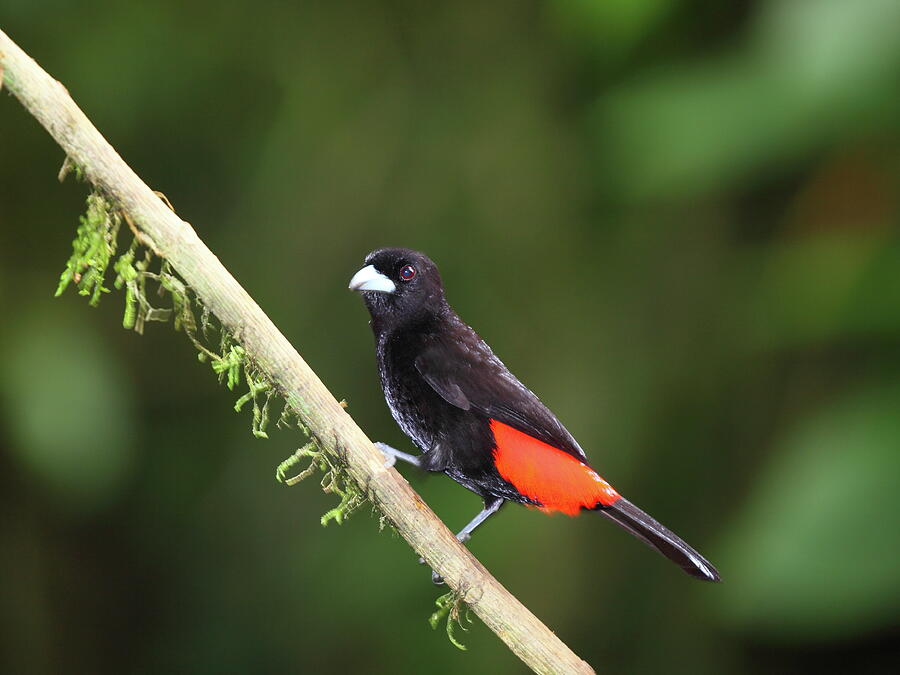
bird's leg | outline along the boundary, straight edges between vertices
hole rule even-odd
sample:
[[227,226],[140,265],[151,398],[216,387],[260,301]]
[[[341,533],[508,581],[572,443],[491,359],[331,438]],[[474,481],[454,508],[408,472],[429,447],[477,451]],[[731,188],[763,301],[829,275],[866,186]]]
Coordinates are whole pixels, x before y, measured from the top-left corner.
[[[494,497],[485,501],[485,506],[460,532],[456,534],[456,538],[460,543],[464,543],[470,539],[474,530],[487,520],[491,516],[496,513],[505,502],[504,498]],[[441,585],[445,582],[436,572],[432,571],[432,580],[435,585]],[[424,560],[420,559],[420,563],[424,563]]]
[[485,501],[485,506],[456,536],[460,543],[464,543],[470,539],[475,529],[491,516],[496,513],[505,502],[502,498],[495,497]]
[[384,454],[386,459],[385,466],[388,467],[393,466],[398,458],[417,467],[421,467],[421,462],[419,457],[396,449],[384,443],[376,442],[373,444]]

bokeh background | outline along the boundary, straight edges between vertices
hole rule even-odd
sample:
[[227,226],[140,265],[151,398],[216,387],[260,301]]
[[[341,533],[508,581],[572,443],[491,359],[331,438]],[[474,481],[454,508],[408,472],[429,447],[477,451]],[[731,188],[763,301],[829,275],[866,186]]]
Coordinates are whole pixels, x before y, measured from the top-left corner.
[[[611,483],[710,557],[726,579],[719,586],[696,583],[600,518],[559,518],[511,507],[476,536],[470,547],[500,579],[600,673],[898,672],[900,578],[900,7],[896,0],[561,0],[554,2],[154,2],[1,0],[1,27],[67,87],[88,115],[150,186],[163,191],[281,328],[371,437],[407,448],[379,394],[366,312],[345,286],[367,251],[386,244],[420,248],[439,261],[452,303],[528,385],[558,413]],[[520,673],[525,669],[482,624],[463,636],[465,654],[425,624],[438,593],[408,547],[362,509],[344,526],[319,527],[319,516],[335,503],[312,482],[288,489],[274,481],[274,467],[302,441],[290,430],[259,442],[182,334],[152,323],[142,337],[121,329],[122,295],[108,295],[96,311],[74,293],[52,299],[87,192],[83,184],[55,181],[64,154],[6,93],[0,109],[0,670],[10,673],[338,673]],[[454,530],[478,511],[478,498],[442,477],[403,472]]]

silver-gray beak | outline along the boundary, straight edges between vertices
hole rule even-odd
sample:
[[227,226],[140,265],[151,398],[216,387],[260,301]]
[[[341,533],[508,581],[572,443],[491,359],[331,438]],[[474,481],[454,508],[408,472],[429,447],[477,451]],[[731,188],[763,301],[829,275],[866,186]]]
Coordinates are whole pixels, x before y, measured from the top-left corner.
[[369,291],[389,293],[395,292],[397,286],[388,277],[381,273],[372,265],[368,265],[359,270],[352,278],[349,284],[349,289],[357,291]]

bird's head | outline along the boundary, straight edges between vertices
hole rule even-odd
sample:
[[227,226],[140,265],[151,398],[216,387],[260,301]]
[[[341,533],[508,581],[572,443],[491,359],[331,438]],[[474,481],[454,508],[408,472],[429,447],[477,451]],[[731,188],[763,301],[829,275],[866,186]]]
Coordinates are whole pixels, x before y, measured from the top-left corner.
[[441,311],[446,305],[441,279],[436,265],[424,254],[409,249],[397,248],[384,248],[372,252],[365,258],[364,265],[350,280],[349,289],[360,292],[374,321],[384,320],[396,324],[420,319]]

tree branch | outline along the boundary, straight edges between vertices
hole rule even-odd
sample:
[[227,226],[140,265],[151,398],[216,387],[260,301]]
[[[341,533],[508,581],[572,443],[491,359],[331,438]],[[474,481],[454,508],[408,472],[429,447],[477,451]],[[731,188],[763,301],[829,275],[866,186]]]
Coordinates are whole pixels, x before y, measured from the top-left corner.
[[7,87],[84,172],[89,181],[113,198],[151,244],[173,267],[283,393],[289,405],[328,452],[341,457],[351,475],[402,536],[495,633],[536,673],[590,673],[594,672],[494,578],[461,544],[395,470],[384,466],[384,458],[273,323],[207,247],[189,224],[178,218],[128,166],[71,99],[67,91],[0,30],[0,76]]

